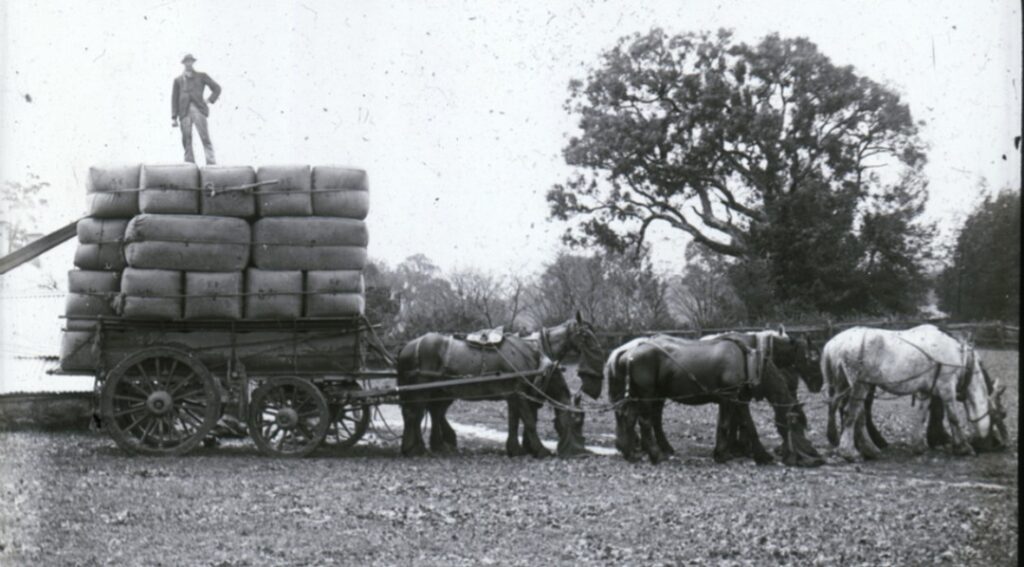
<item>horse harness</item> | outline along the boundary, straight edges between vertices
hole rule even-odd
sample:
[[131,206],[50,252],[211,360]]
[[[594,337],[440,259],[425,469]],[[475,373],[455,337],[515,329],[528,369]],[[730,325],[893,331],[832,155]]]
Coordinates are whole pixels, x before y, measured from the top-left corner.
[[[923,355],[934,365],[935,369],[931,387],[928,395],[934,395],[943,367],[966,369],[958,375],[955,390],[957,402],[965,402],[967,390],[970,384],[971,374],[966,370],[974,366],[974,354],[973,349],[968,349],[966,343],[959,341],[961,352],[961,364],[954,364],[937,360],[920,346],[896,334],[898,339],[911,346]],[[912,380],[931,370],[927,369],[901,381],[904,382]]]

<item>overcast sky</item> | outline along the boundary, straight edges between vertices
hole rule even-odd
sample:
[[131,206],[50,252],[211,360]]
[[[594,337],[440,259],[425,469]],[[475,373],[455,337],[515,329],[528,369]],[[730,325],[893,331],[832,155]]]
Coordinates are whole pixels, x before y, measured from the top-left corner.
[[[180,133],[170,125],[170,90],[184,52],[196,54],[197,66],[223,85],[222,99],[211,109],[210,128],[220,164],[333,163],[366,168],[371,179],[370,254],[393,264],[422,251],[445,268],[476,266],[499,272],[535,269],[552,256],[564,227],[547,221],[546,190],[568,175],[560,152],[575,123],[563,110],[569,79],[579,78],[618,37],[659,26],[671,33],[728,27],[740,40],[753,42],[769,32],[808,37],[837,64],[844,64],[903,93],[929,144],[930,218],[950,226],[977,202],[977,184],[983,176],[991,187],[1020,186],[1020,153],[1012,147],[1021,125],[1021,15],[1018,1],[823,2],[613,2],[317,2],[74,1],[4,0],[0,5],[0,180],[25,181],[31,171],[54,184],[50,197],[60,204],[45,228],[56,228],[84,212],[84,175],[91,163],[181,161]],[[660,267],[679,265],[681,242],[662,235],[653,242]]]

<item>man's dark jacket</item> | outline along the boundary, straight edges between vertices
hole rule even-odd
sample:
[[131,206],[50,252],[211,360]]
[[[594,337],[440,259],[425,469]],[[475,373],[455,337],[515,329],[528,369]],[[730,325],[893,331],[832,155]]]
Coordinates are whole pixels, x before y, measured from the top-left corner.
[[195,71],[190,78],[183,74],[174,79],[172,93],[172,119],[188,116],[190,103],[195,105],[204,116],[209,116],[209,109],[203,97],[204,87],[208,86],[211,91],[210,103],[215,102],[221,93],[221,87],[210,77],[206,73]]

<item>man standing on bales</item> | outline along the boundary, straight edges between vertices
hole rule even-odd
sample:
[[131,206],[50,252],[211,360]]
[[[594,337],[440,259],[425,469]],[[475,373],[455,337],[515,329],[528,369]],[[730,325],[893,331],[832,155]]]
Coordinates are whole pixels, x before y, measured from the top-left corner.
[[[187,54],[181,61],[185,68],[184,73],[174,80],[172,92],[172,127],[178,127],[179,119],[186,162],[195,163],[192,146],[192,127],[195,125],[203,145],[206,164],[211,165],[216,163],[214,151],[209,134],[207,122],[209,111],[208,103],[213,105],[221,94],[221,87],[205,73],[194,70],[193,66],[196,59],[192,54]],[[203,92],[207,85],[212,93],[204,102]]]

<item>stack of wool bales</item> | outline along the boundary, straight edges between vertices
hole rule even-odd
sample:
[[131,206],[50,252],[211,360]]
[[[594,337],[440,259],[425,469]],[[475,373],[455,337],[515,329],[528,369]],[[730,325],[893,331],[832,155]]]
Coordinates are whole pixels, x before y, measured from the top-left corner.
[[68,322],[62,353],[62,367],[71,370],[94,364],[96,353],[82,355],[93,335],[94,322],[75,318],[119,316],[128,319],[181,320],[297,319],[362,315],[365,303],[362,271],[366,262],[368,189],[365,171],[332,166],[275,166],[267,167],[207,166],[201,169],[192,164],[92,167],[89,176],[90,216],[79,222],[76,270],[69,273]]

